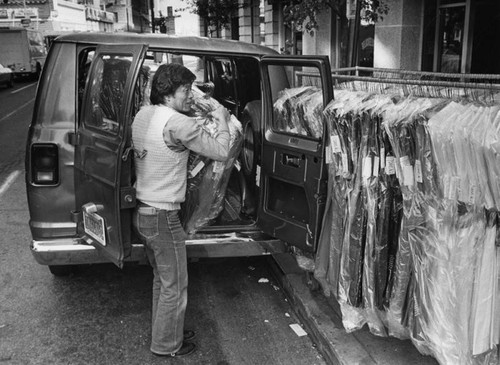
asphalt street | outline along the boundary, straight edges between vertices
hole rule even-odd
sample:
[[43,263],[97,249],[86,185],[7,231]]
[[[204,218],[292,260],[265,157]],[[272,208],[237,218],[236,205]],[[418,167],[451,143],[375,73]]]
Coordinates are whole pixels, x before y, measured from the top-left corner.
[[268,265],[268,257],[200,260],[189,263],[190,283],[186,327],[196,331],[197,352],[187,357],[171,359],[158,358],[149,352],[152,271],[148,266],[130,265],[121,270],[111,264],[87,266],[68,277],[54,277],[47,268],[36,263],[28,249],[31,238],[28,226],[29,216],[24,183],[24,154],[26,134],[32,112],[35,84],[23,83],[12,89],[0,89],[0,144],[2,148],[0,165],[0,364],[12,365],[123,364],[275,364],[324,364],[325,362],[309,336],[298,332],[302,327]]

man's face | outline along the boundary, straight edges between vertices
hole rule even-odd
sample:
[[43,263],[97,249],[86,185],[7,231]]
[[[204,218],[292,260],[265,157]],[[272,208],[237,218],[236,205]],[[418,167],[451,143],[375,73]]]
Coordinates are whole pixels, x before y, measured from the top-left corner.
[[192,84],[186,84],[180,86],[171,97],[169,106],[174,109],[180,112],[184,112],[185,113],[190,111],[193,103],[193,98],[194,96],[192,90]]

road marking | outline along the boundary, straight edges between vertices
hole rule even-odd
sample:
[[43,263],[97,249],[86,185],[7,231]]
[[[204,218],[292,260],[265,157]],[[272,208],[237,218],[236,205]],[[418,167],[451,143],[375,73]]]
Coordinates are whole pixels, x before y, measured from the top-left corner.
[[4,194],[16,179],[21,173],[21,171],[20,170],[16,170],[9,175],[6,180],[0,187],[0,197]]
[[27,88],[37,84],[38,83],[34,83],[30,84],[21,88],[11,92],[11,94],[14,94],[23,90]]
[[0,119],[0,122],[2,122],[20,110],[26,107],[26,106],[34,101],[34,99],[28,101],[22,105],[21,106],[10,113],[6,115]]

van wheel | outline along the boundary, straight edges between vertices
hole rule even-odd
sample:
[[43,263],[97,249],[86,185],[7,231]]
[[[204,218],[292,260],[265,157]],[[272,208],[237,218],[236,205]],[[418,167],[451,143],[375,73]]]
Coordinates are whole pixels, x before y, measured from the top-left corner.
[[243,143],[241,155],[244,175],[248,177],[255,177],[257,163],[258,163],[260,151],[260,140],[259,136],[260,128],[260,113],[261,109],[260,105],[260,101],[252,101],[246,105],[242,115],[243,133]]
[[63,277],[71,275],[74,271],[74,266],[72,265],[49,265],[49,269],[52,274],[57,277]]
[[13,76],[11,76],[9,82],[7,83],[7,87],[10,88],[12,88],[14,85],[14,81]]
[[243,170],[246,176],[255,175],[256,155],[256,150],[255,152],[256,144],[255,132],[251,122],[245,124],[243,131],[242,161],[243,166]]
[[245,107],[241,119],[243,127],[243,143],[240,156],[242,164],[243,181],[245,186],[244,193],[241,200],[241,210],[243,214],[251,217],[255,215],[257,211],[258,205],[259,190],[256,181],[256,168],[260,158],[260,139],[259,135],[260,129],[260,101],[256,100],[248,103]]

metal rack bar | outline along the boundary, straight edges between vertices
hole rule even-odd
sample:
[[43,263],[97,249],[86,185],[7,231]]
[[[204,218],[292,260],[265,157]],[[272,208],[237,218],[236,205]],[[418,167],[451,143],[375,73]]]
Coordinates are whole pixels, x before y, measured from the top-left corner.
[[[430,72],[361,67],[357,66],[332,70],[332,78],[335,88],[339,88],[382,93],[395,93],[407,96],[451,98],[463,100],[464,98],[487,103],[500,103],[500,74],[462,74]],[[319,77],[319,73],[312,71],[295,71],[295,85],[315,85]],[[360,76],[361,72],[373,74]],[[352,73],[356,75],[347,75],[341,73]],[[438,80],[443,78],[449,80]]]
[[364,76],[336,75],[331,75],[335,79],[340,79],[350,81],[359,81],[371,83],[385,83],[390,84],[424,86],[440,87],[461,88],[472,89],[495,90],[500,91],[500,84],[484,83],[453,81],[418,80],[410,79],[382,78],[378,77]]
[[426,76],[431,77],[437,78],[460,79],[467,79],[490,80],[488,81],[497,80],[500,82],[500,74],[483,74],[449,73],[434,72],[422,71],[417,71],[396,69],[386,68],[375,68],[356,66],[354,67],[349,67],[336,69],[332,69],[332,73],[347,72],[355,72],[355,76],[360,76],[359,73],[362,72],[367,72],[387,74],[403,75],[417,77],[417,76],[421,79]]

